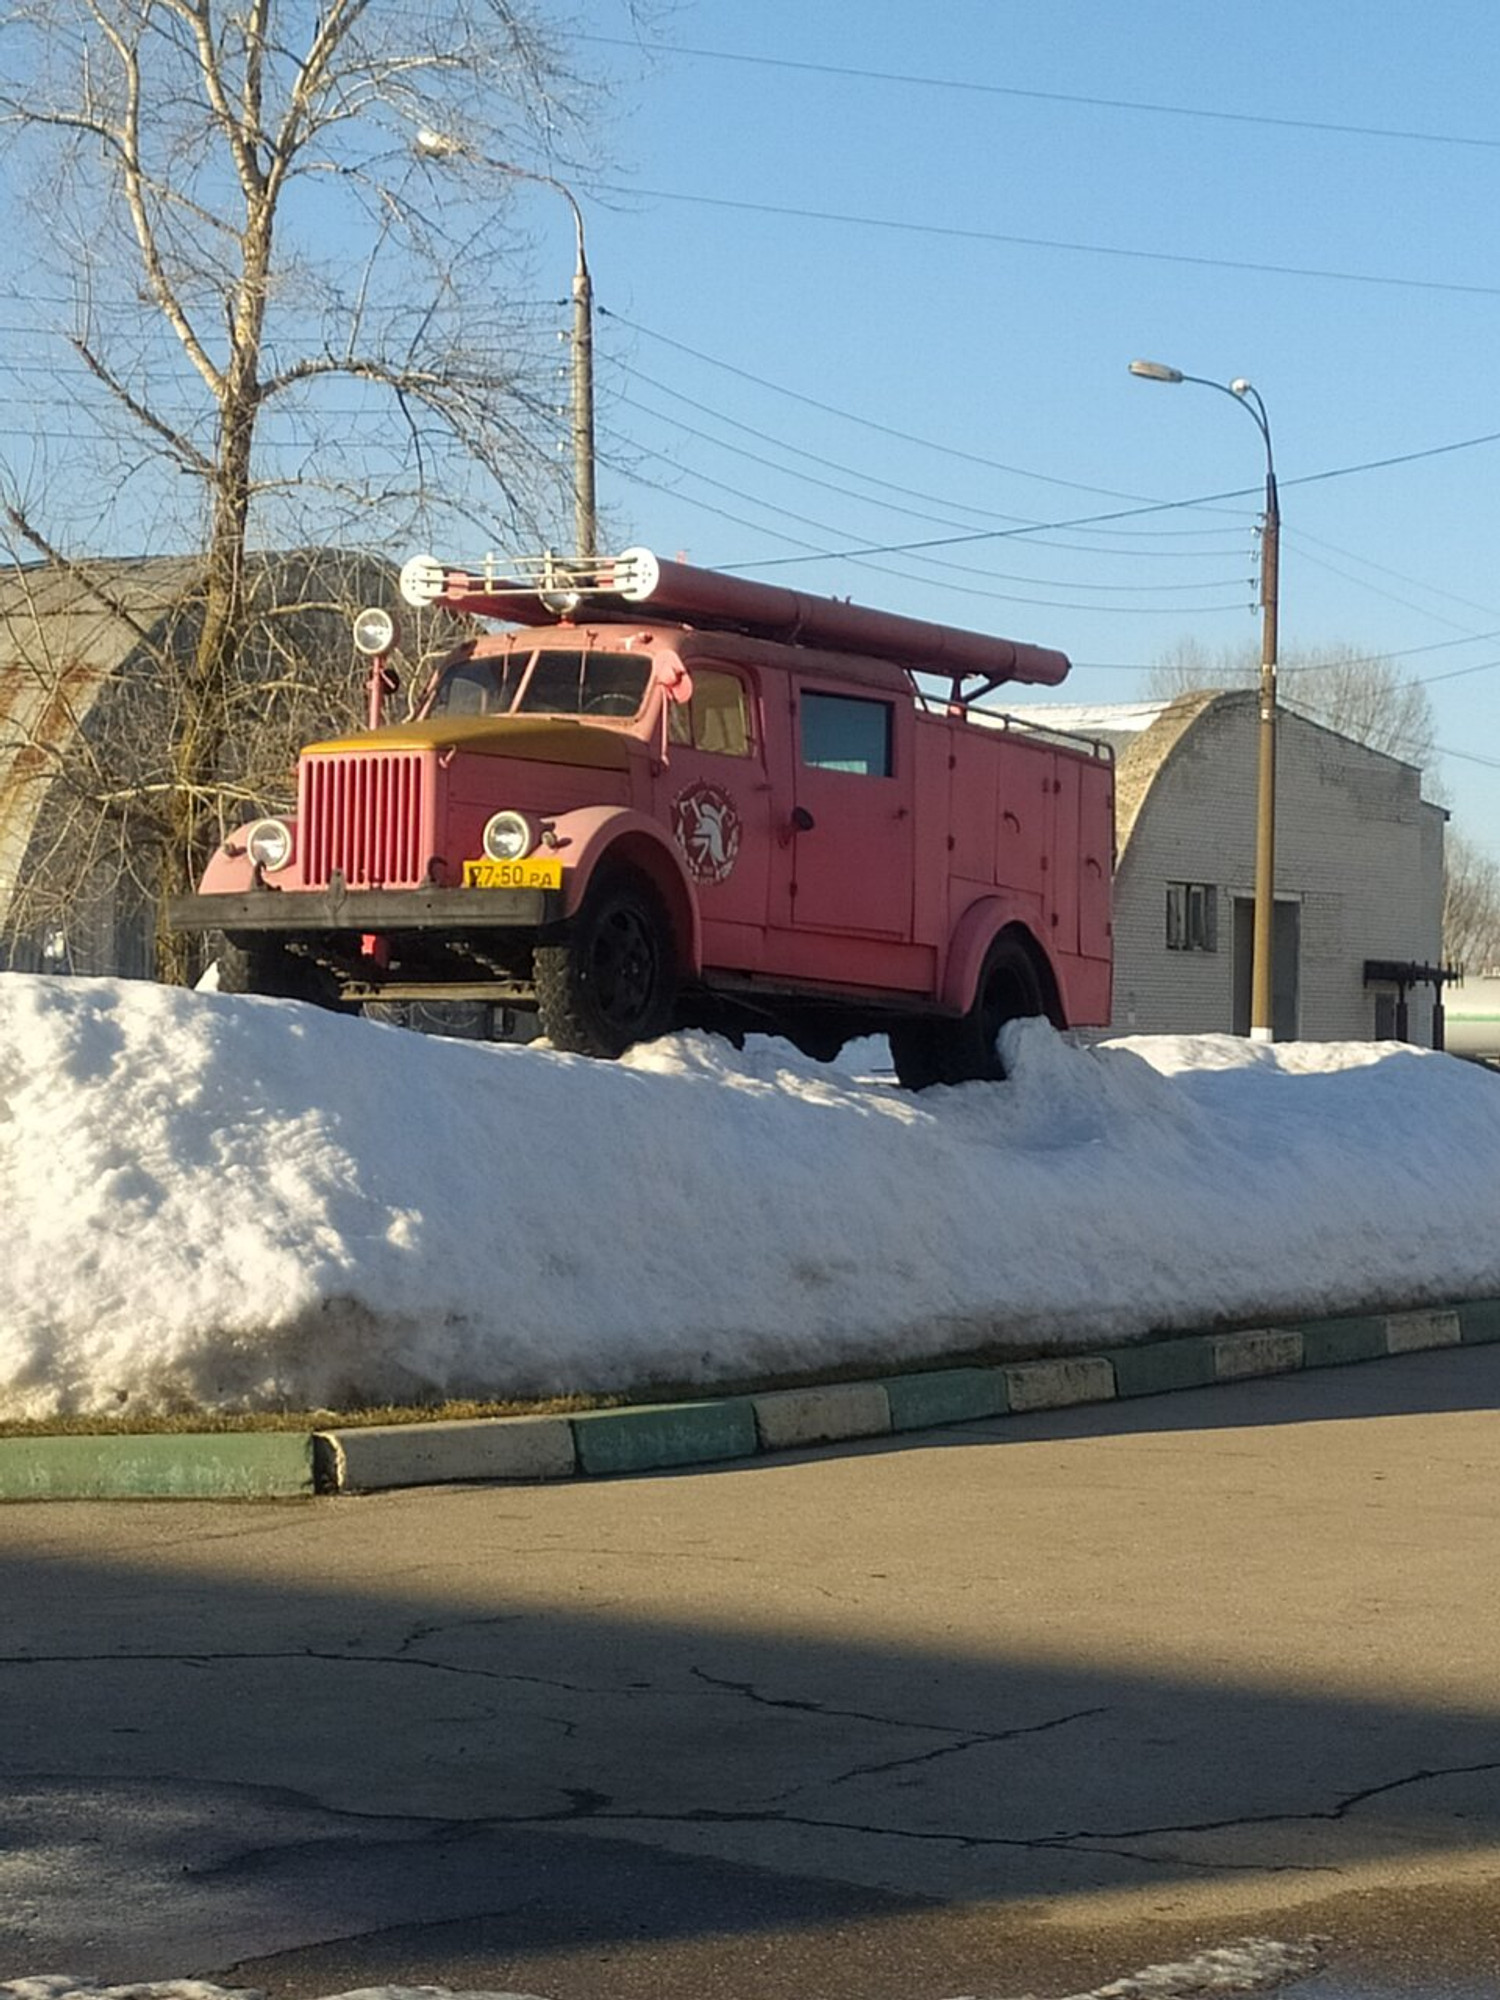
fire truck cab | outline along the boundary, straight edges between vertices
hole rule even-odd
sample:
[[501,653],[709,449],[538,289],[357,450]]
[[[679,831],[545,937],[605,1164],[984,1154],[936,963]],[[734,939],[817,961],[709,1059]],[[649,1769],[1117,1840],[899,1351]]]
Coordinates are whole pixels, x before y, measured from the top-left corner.
[[1062,654],[674,564],[637,549],[592,565],[546,559],[473,573],[420,557],[401,572],[407,599],[509,626],[462,639],[406,720],[376,726],[305,748],[299,761],[297,814],[236,830],[213,857],[195,896],[174,899],[169,918],[178,929],[223,932],[222,985],[349,1006],[376,1000],[480,1000],[532,1010],[555,1047],[606,1058],[679,1025],[782,1034],[824,1059],[855,1034],[888,1033],[898,1076],[910,1087],[999,1075],[998,1028],[1015,1015],[1043,1014],[1060,1026],[1106,1022],[1110,1011],[1113,770],[1104,745],[1028,727],[980,703],[1006,681],[1056,684],[1069,669]]

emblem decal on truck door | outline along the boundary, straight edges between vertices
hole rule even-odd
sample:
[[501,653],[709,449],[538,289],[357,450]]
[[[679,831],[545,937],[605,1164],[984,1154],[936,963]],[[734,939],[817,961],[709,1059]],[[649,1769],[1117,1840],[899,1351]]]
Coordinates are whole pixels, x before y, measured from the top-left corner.
[[693,879],[705,883],[722,883],[731,874],[739,851],[742,832],[741,818],[731,797],[719,787],[700,781],[685,788],[672,802],[672,828]]

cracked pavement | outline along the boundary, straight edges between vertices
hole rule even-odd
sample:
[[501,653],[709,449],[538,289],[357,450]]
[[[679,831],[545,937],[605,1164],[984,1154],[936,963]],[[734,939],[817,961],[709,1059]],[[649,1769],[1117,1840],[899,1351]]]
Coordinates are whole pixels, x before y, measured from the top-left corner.
[[67,1968],[119,1980],[233,1972],[287,1996],[398,1977],[530,1990],[580,2000],[652,1973],[642,1992],[739,1993],[724,1968],[776,1948],[793,1964],[835,1936],[910,1994],[910,1953],[933,1972],[921,1992],[998,1989],[997,1951],[1016,1991],[1055,1963],[1061,1984],[1089,1984],[1127,1930],[1141,1952],[1277,1921],[1304,1932],[1371,1895],[1493,1889],[1500,1876],[1500,1499],[1496,1485],[1500,1349],[1476,1349],[670,1476],[536,1489],[450,1489],[272,1507],[173,1505],[13,1507],[0,1516],[0,1977]]

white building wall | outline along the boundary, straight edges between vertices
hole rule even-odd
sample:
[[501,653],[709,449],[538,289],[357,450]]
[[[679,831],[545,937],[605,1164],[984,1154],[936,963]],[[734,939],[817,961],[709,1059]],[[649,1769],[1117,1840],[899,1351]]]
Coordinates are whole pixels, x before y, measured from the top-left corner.
[[[1304,1039],[1369,1039],[1376,1032],[1376,997],[1363,978],[1366,958],[1440,964],[1444,813],[1420,799],[1420,772],[1283,710],[1278,729],[1276,893],[1299,906],[1298,1036]],[[1228,1032],[1235,1024],[1235,898],[1253,898],[1258,744],[1257,698],[1249,694],[1215,701],[1183,734],[1147,791],[1120,861],[1115,894],[1115,1026],[1135,1032]],[[1216,889],[1217,950],[1210,952],[1166,948],[1167,883],[1207,883]],[[1431,1038],[1432,988],[1421,985],[1409,991],[1409,1039],[1426,1044]]]

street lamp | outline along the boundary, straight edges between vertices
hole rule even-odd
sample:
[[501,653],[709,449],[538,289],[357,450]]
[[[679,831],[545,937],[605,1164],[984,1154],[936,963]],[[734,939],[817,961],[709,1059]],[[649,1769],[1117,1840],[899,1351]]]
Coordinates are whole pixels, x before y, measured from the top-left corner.
[[574,193],[555,177],[477,153],[460,138],[426,129],[417,132],[413,146],[418,156],[430,160],[465,159],[492,170],[551,187],[568,202],[575,228],[576,257],[572,288],[573,315],[571,338],[571,415],[576,554],[582,559],[597,555],[597,526],[595,472],[592,285],[586,257],[583,217]]
[[1275,846],[1279,535],[1280,515],[1268,418],[1261,396],[1250,382],[1242,377],[1226,385],[1153,361],[1137,360],[1130,363],[1130,373],[1143,379],[1173,384],[1194,383],[1229,395],[1253,417],[1265,447],[1265,496],[1260,581],[1262,648],[1259,684],[1259,739],[1250,1040],[1260,1042],[1274,1041],[1272,1022]]

